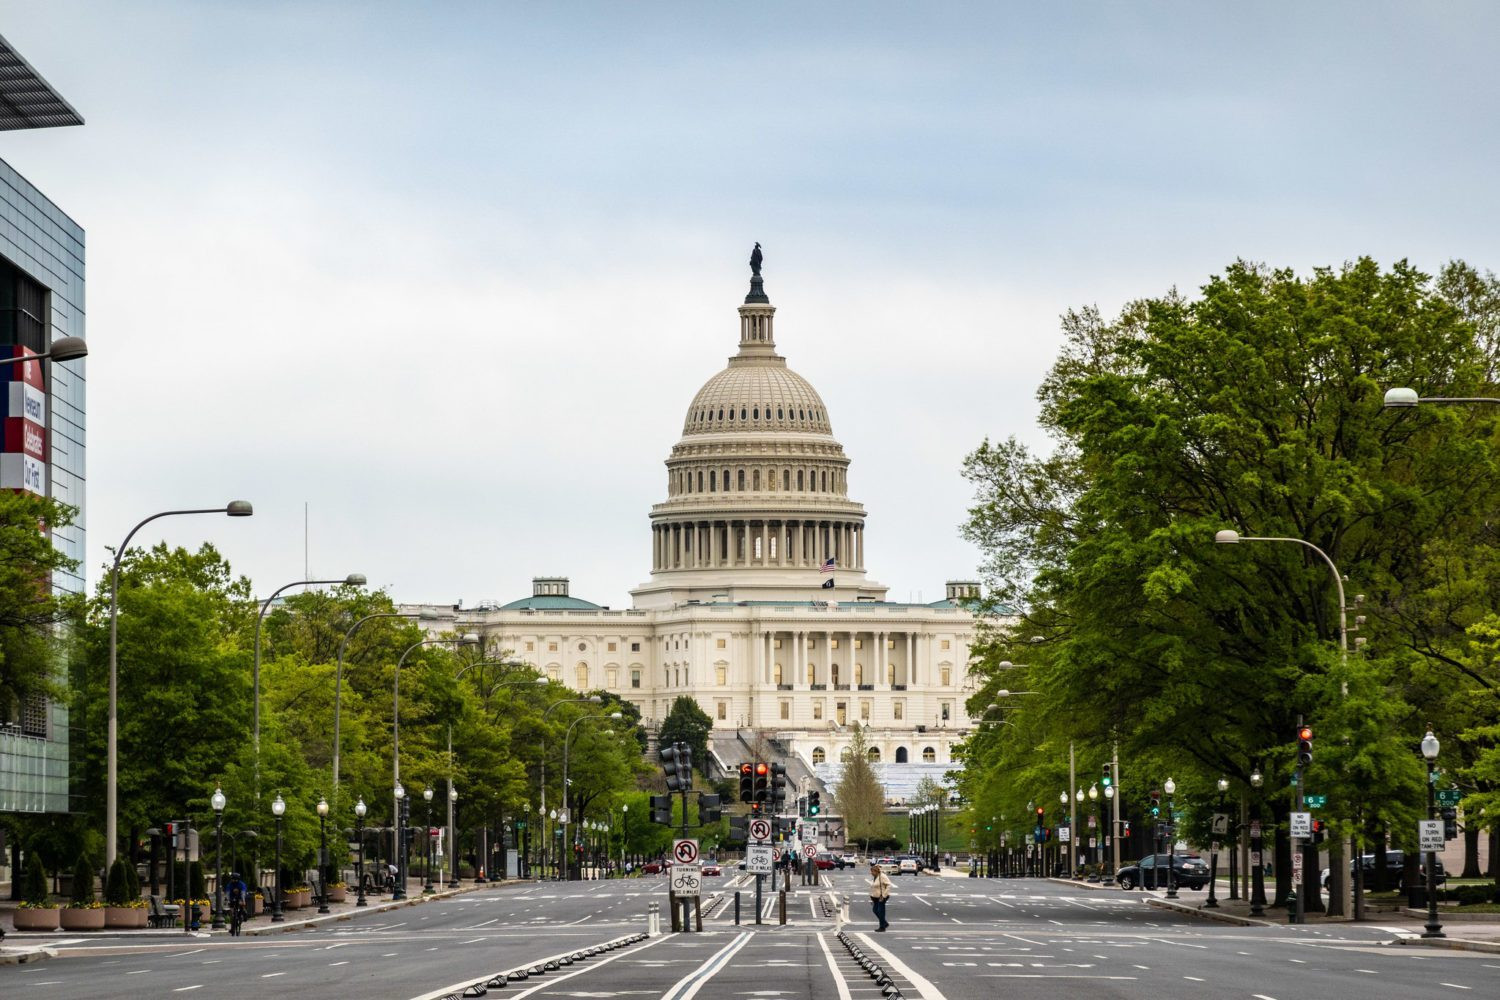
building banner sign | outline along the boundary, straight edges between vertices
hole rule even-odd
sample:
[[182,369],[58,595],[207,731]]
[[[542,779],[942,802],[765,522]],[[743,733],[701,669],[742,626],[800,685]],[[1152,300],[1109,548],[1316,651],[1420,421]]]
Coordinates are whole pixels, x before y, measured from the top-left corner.
[[22,382],[11,382],[6,385],[7,393],[7,406],[4,416],[8,418],[23,418],[45,429],[46,423],[46,396],[42,390]]
[[47,495],[46,465],[30,455],[18,452],[0,453],[0,488],[28,491],[43,496]]
[[[0,488],[28,491],[43,496],[47,495],[46,453],[46,400],[41,361],[28,360],[18,363],[0,365],[0,381],[7,383],[7,409],[0,434]],[[30,357],[35,353],[21,346],[0,347],[0,358]]]
[[3,451],[7,453],[21,452],[32,456],[41,461],[46,461],[45,434],[41,426],[23,418],[7,417],[3,423]]

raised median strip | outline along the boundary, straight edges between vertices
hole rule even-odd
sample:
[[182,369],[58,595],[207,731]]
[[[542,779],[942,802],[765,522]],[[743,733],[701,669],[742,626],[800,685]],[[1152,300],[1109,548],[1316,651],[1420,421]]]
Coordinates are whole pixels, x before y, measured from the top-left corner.
[[[457,983],[417,996],[411,1000],[461,1000],[465,998],[485,996],[490,989],[498,989],[564,969],[649,940],[650,936],[646,931],[611,939],[600,944],[566,951],[484,975],[468,977]],[[517,1000],[538,989],[611,962],[620,955],[611,955],[591,965],[542,981],[532,988],[515,995]],[[656,941],[667,940],[659,936]]]

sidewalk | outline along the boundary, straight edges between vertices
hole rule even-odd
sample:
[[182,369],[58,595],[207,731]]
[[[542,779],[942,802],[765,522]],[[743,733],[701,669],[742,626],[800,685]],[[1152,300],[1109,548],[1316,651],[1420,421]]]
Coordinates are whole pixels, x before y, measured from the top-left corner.
[[[1438,919],[1443,928],[1444,938],[1422,938],[1428,913],[1400,906],[1371,906],[1367,907],[1365,920],[1356,922],[1350,917],[1331,917],[1324,913],[1308,913],[1303,916],[1307,925],[1339,926],[1374,926],[1391,931],[1393,936],[1387,943],[1392,944],[1500,952],[1500,914],[1459,914],[1439,908]],[[1130,890],[1142,893],[1149,905],[1196,915],[1208,919],[1248,926],[1279,926],[1287,924],[1287,907],[1264,907],[1262,916],[1252,918],[1248,899],[1228,899],[1228,882],[1221,880],[1216,885],[1216,908],[1206,908],[1208,890],[1179,890],[1177,900],[1166,899],[1166,890]],[[1094,890],[1117,888],[1074,879],[1052,878],[1053,882]]]
[[[19,964],[54,957],[58,946],[82,941],[107,939],[139,943],[149,941],[165,945],[210,937],[228,936],[228,929],[212,930],[210,922],[204,921],[197,932],[181,928],[109,929],[99,931],[16,932],[13,928],[13,914],[17,904],[10,900],[0,900],[0,928],[5,929],[5,938],[0,944],[0,964]],[[257,936],[317,928],[325,924],[350,920],[358,912],[376,912],[452,897],[481,889],[510,886],[520,887],[534,884],[532,880],[510,879],[479,884],[467,880],[457,889],[444,888],[424,896],[421,879],[412,879],[408,899],[393,902],[388,896],[369,896],[365,907],[358,907],[356,896],[351,893],[345,901],[329,904],[329,914],[319,914],[315,904],[302,909],[285,911],[283,921],[273,923],[266,912],[245,923],[243,936]]]

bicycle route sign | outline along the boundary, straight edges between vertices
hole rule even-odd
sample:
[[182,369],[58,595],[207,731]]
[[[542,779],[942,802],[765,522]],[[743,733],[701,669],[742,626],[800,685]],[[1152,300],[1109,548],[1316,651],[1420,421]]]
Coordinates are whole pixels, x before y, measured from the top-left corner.
[[746,857],[746,872],[750,874],[761,875],[771,874],[774,864],[774,849],[769,845],[753,844],[747,846]]
[[764,819],[752,819],[749,824],[748,831],[750,839],[757,841],[765,841],[770,839],[771,835],[771,826],[770,822]]
[[699,845],[697,839],[678,839],[673,842],[672,857],[674,864],[674,870],[678,866],[696,865],[699,859]]
[[679,897],[695,897],[699,895],[699,889],[701,881],[701,873],[699,867],[695,864],[675,864],[671,866],[670,884],[672,893]]

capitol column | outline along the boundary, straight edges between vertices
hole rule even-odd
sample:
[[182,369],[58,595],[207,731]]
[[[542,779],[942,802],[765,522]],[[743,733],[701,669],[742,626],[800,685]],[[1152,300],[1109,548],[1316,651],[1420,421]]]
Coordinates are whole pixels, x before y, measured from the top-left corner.
[[769,521],[763,518],[761,522],[760,538],[761,542],[760,549],[760,556],[759,565],[764,566],[769,566]]

